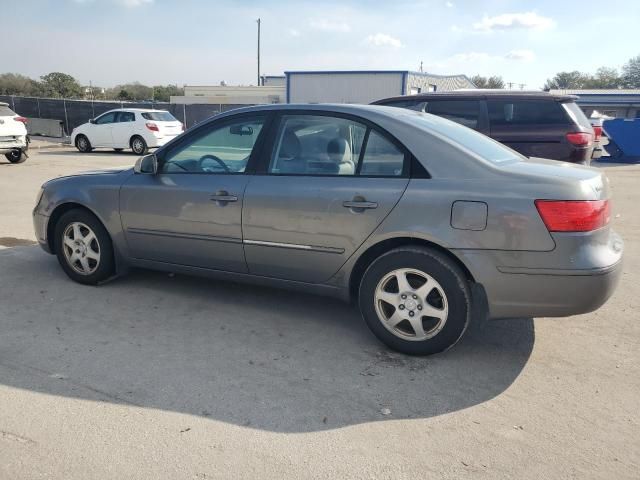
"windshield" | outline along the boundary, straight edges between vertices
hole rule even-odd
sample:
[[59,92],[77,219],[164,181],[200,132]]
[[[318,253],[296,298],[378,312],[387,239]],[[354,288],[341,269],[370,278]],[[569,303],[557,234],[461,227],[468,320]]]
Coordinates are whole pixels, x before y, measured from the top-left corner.
[[417,113],[406,117],[413,119],[414,122],[427,127],[429,131],[434,132],[445,137],[464,148],[474,153],[484,159],[493,163],[498,164],[506,162],[521,161],[525,159],[522,155],[494,140],[476,131],[454,122],[433,115],[421,113]]
[[171,113],[164,111],[159,111],[155,112],[147,112],[141,113],[142,117],[147,120],[159,121],[174,122],[178,121]]

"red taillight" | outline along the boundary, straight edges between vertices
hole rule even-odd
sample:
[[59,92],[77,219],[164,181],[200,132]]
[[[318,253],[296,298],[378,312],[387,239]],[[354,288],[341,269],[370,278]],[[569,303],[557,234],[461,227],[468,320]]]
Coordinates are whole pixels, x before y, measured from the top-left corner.
[[610,217],[610,204],[609,200],[586,201],[566,201],[544,200],[536,200],[535,205],[543,221],[550,232],[583,232],[595,230],[604,227],[609,223]]
[[20,122],[26,125],[28,121],[28,119],[24,117],[20,116],[15,116],[17,117],[13,117],[15,121]]
[[602,134],[602,126],[593,126],[594,134],[594,141],[600,141]]
[[590,133],[578,132],[573,133],[566,133],[566,137],[569,142],[570,143],[575,146],[587,146],[591,145],[593,137]]
[[151,131],[159,132],[159,128],[158,128],[157,124],[156,124],[152,122],[147,122],[146,125],[147,128]]

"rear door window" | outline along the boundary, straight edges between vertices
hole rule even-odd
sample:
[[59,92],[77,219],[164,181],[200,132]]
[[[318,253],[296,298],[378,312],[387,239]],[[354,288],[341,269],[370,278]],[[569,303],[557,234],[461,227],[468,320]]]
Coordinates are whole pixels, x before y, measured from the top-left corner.
[[123,122],[132,122],[135,120],[135,116],[133,112],[118,112],[116,122],[122,123]]
[[532,125],[564,124],[568,124],[568,119],[564,110],[558,102],[550,100],[535,101],[493,100],[489,99],[487,103],[490,122],[492,126],[521,125],[521,126]]
[[425,112],[433,114],[442,117],[473,129],[478,129],[480,113],[480,102],[475,100],[432,100],[427,102]]

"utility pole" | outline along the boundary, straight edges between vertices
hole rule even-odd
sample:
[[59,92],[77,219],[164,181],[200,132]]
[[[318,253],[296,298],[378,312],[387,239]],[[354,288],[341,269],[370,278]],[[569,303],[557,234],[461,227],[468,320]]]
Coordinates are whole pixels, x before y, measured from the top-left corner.
[[257,85],[260,86],[261,77],[260,66],[260,48],[261,26],[261,20],[259,17],[257,20]]
[[421,61],[420,64],[420,71],[422,74],[423,70],[423,61]]

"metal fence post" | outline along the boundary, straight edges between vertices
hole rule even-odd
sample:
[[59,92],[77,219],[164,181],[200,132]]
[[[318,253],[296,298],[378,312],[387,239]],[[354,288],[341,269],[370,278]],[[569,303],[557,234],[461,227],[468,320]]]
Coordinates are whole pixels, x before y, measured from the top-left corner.
[[186,104],[183,103],[183,115],[184,125],[185,131],[188,127],[187,123],[186,110]]
[[37,102],[38,114],[38,118],[43,118],[41,117],[41,113],[40,106],[39,99],[40,98],[36,97]]
[[15,95],[12,95],[12,109],[15,113]]
[[66,99],[63,98],[63,104],[65,119],[65,125],[66,129],[65,134],[68,135],[69,135],[69,128],[67,111],[66,104]]

